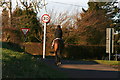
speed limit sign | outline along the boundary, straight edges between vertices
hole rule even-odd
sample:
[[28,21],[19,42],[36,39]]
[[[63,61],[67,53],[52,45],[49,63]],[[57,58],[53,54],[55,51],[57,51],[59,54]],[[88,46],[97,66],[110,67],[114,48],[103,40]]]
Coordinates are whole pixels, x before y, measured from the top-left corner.
[[41,19],[44,24],[44,31],[43,44],[43,60],[45,57],[45,53],[46,49],[45,51],[46,47],[46,27],[48,22],[50,22],[50,16],[48,14],[44,14],[41,18]]
[[42,17],[42,22],[44,23],[48,23],[50,20],[50,16],[48,14],[44,14]]

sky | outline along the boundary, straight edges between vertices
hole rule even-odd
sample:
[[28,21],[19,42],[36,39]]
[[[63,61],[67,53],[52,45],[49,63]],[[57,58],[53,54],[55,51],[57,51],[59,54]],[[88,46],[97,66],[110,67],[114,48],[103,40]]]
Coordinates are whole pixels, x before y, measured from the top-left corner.
[[[88,0],[45,0],[46,2],[47,4],[48,2],[47,7],[48,11],[50,9],[55,9],[59,11],[60,10],[61,11],[69,10],[75,8],[79,8],[80,6],[83,7],[87,8],[88,7],[87,4]],[[13,9],[14,9],[16,4],[16,0],[12,0]],[[8,1],[9,0],[7,0],[7,1]],[[20,0],[18,0],[18,1],[19,1]],[[59,10],[58,9],[59,7]]]
[[[82,7],[86,9],[88,8],[88,5],[87,4],[89,0],[50,0],[45,0],[47,4],[46,8],[47,8],[48,11],[53,9],[58,12],[69,11],[74,12],[76,10],[81,11],[81,9]],[[12,1],[13,9],[15,9],[16,4],[16,0],[13,0]],[[110,0],[96,0],[99,1],[112,1]],[[96,1],[94,0],[90,0],[91,1]],[[8,1],[10,0],[5,0]],[[42,11],[45,9],[41,10]],[[30,0],[26,0],[28,1]],[[120,1],[120,0],[117,0],[119,1]],[[1,11],[1,7],[0,9]],[[18,1],[20,0],[17,0]]]
[[[60,14],[59,13],[68,11],[68,12],[72,14],[76,11],[82,12],[81,11],[82,7],[86,9],[88,8],[88,4],[87,6],[88,0],[46,0],[44,1],[48,4],[47,5],[46,7],[48,14],[50,10],[51,12],[52,8],[56,13]],[[40,17],[44,14],[46,13],[44,7],[42,10],[41,8],[40,14],[39,12],[38,17]],[[16,0],[13,0],[12,1],[12,9],[14,10],[16,8]],[[2,12],[2,9],[0,6],[0,16]],[[18,2],[20,0],[17,0]],[[5,0],[8,1],[10,0]],[[20,2],[19,3],[20,5]]]
[[[81,12],[81,10],[82,8],[87,9],[88,7],[87,3],[88,3],[89,0],[45,0],[46,4],[47,3],[46,7],[48,14],[49,12],[49,11],[53,10],[57,13],[59,14],[60,13],[68,11],[68,12],[72,14],[76,12],[77,11]],[[46,13],[45,9],[43,7],[43,10],[42,8],[40,12],[38,16],[39,16],[40,18],[41,16],[40,17],[39,15],[40,15],[42,15]],[[16,0],[13,0],[12,1],[13,11],[16,7]],[[17,0],[18,1],[20,0]],[[19,3],[20,5],[20,2]]]
[[[53,9],[55,11],[59,13],[60,12],[66,12],[64,11],[74,12],[75,10],[80,11],[81,11],[82,7],[86,9],[88,8],[88,4],[87,6],[88,0],[45,0],[46,4],[47,3],[46,7],[47,11],[48,12]],[[13,6],[13,11],[15,9],[16,1],[17,0],[12,0]],[[45,9],[44,8],[42,9],[41,10],[40,14],[44,14],[45,13]]]
[[87,2],[88,4],[88,0],[46,0],[48,3],[47,7],[49,11],[49,9],[54,9],[56,11],[61,12],[65,11],[74,12],[76,10],[81,11],[82,7],[83,8],[87,9],[88,7]]
[[[47,2],[46,10],[47,8],[47,12],[51,11],[52,9],[58,13],[65,12],[67,11],[71,13],[72,14],[76,11],[81,12],[82,10],[81,9],[83,8],[87,10],[88,8],[88,4],[87,4],[89,0],[45,0],[46,4]],[[16,4],[16,0],[12,0],[13,11],[15,8]],[[42,9],[41,10],[39,14],[44,14],[45,13],[45,9],[44,8]],[[109,0],[98,0],[101,1],[111,1]],[[0,8],[0,14],[2,9],[3,8]],[[93,1],[95,0],[90,0]],[[119,1],[120,1],[120,0],[117,0]]]

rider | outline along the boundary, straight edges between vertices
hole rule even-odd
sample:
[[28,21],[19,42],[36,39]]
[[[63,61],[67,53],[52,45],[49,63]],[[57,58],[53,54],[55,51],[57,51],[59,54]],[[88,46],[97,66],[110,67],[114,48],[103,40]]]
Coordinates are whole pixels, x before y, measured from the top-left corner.
[[57,39],[61,39],[62,41],[62,30],[60,25],[57,25],[57,27],[54,34],[55,39],[53,40],[52,45],[52,49],[54,45],[54,41]]

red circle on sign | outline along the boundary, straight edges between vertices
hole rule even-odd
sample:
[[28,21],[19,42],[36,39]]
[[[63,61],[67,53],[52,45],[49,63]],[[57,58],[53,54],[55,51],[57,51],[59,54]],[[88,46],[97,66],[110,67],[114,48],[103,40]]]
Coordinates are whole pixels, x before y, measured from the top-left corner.
[[44,14],[42,17],[42,21],[43,23],[47,23],[50,22],[50,16],[48,14]]

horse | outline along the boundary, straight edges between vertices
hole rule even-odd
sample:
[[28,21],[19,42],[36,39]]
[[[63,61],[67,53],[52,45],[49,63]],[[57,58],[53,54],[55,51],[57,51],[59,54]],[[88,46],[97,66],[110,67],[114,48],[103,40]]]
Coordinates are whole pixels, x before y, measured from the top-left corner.
[[63,40],[61,39],[55,39],[54,42],[54,47],[55,59],[55,63],[56,65],[60,65],[61,63],[61,55],[63,51],[64,45]]

